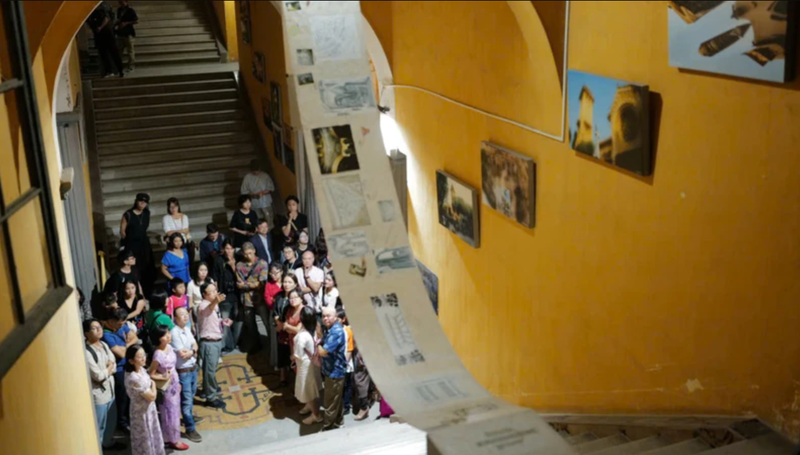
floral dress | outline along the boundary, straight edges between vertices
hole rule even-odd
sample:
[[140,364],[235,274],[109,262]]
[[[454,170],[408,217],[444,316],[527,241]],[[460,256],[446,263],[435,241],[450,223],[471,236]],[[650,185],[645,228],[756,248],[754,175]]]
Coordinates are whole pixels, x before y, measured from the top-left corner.
[[176,443],[180,442],[180,418],[181,414],[180,403],[180,394],[181,388],[177,371],[176,370],[176,354],[171,346],[167,346],[167,350],[163,351],[156,349],[153,355],[153,360],[159,363],[157,371],[161,375],[171,368],[172,372],[172,377],[170,385],[166,392],[163,393],[164,399],[159,408],[161,416],[161,427],[164,441],[171,443]]
[[164,443],[155,402],[148,401],[141,395],[150,389],[152,380],[143,367],[139,372],[129,372],[125,374],[125,388],[130,400],[130,425],[131,451],[132,455],[165,455]]

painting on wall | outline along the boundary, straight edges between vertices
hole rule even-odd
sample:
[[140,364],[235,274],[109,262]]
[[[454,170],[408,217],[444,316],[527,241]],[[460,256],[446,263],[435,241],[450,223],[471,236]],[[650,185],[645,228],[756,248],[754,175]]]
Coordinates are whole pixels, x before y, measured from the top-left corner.
[[270,100],[266,97],[262,97],[261,101],[262,111],[262,119],[265,125],[269,131],[273,131],[272,121],[270,113]]
[[352,132],[350,125],[340,125],[313,129],[312,132],[317,153],[320,170],[323,175],[340,173],[360,169]]
[[275,82],[270,82],[271,108],[271,119],[279,125],[283,118],[282,116],[281,101],[281,88],[279,84]]
[[569,139],[573,150],[645,177],[651,173],[651,151],[649,133],[649,86],[604,77],[569,69],[568,76]]
[[252,44],[251,15],[250,4],[249,0],[243,0],[239,2],[240,22],[240,28],[242,36],[243,41],[248,44]]
[[265,58],[264,54],[260,52],[256,52],[253,57],[252,64],[252,72],[255,79],[262,83],[266,83],[266,77]]
[[283,163],[283,146],[282,131],[278,128],[273,128],[273,150],[275,158],[280,162]]
[[478,197],[477,190],[465,184],[458,179],[442,171],[436,171],[436,178],[439,222],[467,243],[476,248],[480,247],[480,239]]
[[431,270],[418,260],[417,259],[416,263],[422,275],[423,283],[436,314],[438,315],[438,287],[439,289],[438,277]]
[[528,228],[535,227],[535,164],[531,158],[525,156],[488,142],[483,142],[481,150],[482,196],[484,204]]
[[668,1],[669,58],[670,66],[740,77],[776,82],[787,82],[793,78],[797,19],[797,2],[783,1]]
[[288,168],[290,172],[295,173],[295,159],[294,150],[290,147],[288,147],[284,142],[283,151],[283,161],[284,165]]

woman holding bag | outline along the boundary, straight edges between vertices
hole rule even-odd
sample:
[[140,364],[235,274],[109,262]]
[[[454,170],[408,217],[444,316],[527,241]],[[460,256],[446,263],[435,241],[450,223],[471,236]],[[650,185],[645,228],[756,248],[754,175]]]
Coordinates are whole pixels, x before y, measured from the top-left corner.
[[156,382],[156,386],[163,394],[163,399],[159,406],[161,418],[161,427],[164,441],[172,448],[181,451],[186,450],[190,447],[180,440],[180,394],[181,388],[177,372],[175,368],[177,359],[174,351],[171,346],[171,335],[169,327],[165,325],[159,325],[151,333],[152,344],[155,348],[149,372],[150,377]]

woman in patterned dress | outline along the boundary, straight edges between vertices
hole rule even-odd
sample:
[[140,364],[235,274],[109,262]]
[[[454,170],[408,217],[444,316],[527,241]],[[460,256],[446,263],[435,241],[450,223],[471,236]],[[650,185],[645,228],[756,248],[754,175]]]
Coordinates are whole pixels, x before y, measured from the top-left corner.
[[176,354],[171,345],[171,335],[168,325],[158,325],[151,334],[152,344],[155,348],[152,361],[149,370],[150,377],[154,380],[161,381],[169,381],[169,386],[163,393],[163,402],[159,406],[163,439],[172,448],[179,451],[186,450],[190,447],[180,440],[180,418],[181,414],[180,403],[180,395],[181,387],[176,369]]
[[164,443],[155,403],[157,395],[155,384],[151,379],[145,367],[147,358],[144,349],[135,345],[128,348],[126,352],[125,377],[125,388],[130,400],[130,431],[132,455],[165,455]]

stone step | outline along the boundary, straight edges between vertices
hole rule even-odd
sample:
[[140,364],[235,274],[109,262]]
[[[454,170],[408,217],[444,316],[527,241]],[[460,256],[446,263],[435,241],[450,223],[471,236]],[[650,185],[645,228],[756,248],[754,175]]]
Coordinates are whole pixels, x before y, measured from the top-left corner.
[[107,79],[98,80],[92,82],[93,89],[102,89],[112,87],[128,87],[140,85],[175,84],[203,81],[230,80],[236,80],[232,72],[216,72],[214,73],[207,73],[180,75],[157,76],[147,77]]
[[177,161],[152,164],[133,165],[109,168],[104,166],[100,172],[102,182],[106,181],[153,176],[161,176],[166,180],[185,174],[212,169],[219,170],[243,168],[248,167],[253,155],[240,155],[232,157],[227,156],[197,159],[191,158]]
[[143,20],[136,26],[137,36],[141,30],[142,31],[164,28],[177,29],[182,29],[186,27],[207,27],[210,25],[204,16],[195,16],[190,18],[155,20]]
[[[144,45],[136,44],[135,52],[138,61],[140,56],[151,55],[156,55],[168,53],[188,52],[217,51],[216,41],[204,41],[197,43],[186,43],[163,45],[165,44],[154,44]],[[90,62],[94,59],[98,58],[98,52],[94,49],[90,49],[88,54],[90,57]]]
[[576,435],[565,437],[565,441],[571,445],[575,445],[587,442],[595,441],[600,438],[593,433],[586,432]]
[[203,34],[210,35],[213,39],[213,32],[210,26],[191,26],[189,27],[177,27],[155,28],[151,28],[137,29],[137,42],[140,37],[171,37],[185,35],[189,34],[193,35],[198,34]]
[[132,193],[153,191],[157,189],[165,189],[171,187],[177,187],[191,185],[202,185],[218,183],[223,183],[240,184],[245,175],[249,172],[249,166],[238,169],[233,169],[213,170],[184,174],[169,180],[164,179],[162,176],[148,177],[129,179],[122,181],[110,181],[102,182],[102,188],[103,194],[109,193],[128,192]]
[[142,8],[151,8],[155,7],[155,8],[179,6],[195,7],[195,3],[190,1],[161,0],[160,0],[138,0],[130,5],[137,9]]
[[184,12],[191,12],[199,14],[203,11],[197,6],[189,2],[184,2],[183,4],[163,5],[143,5],[138,0],[133,6],[140,17],[145,14],[152,13],[161,13]]
[[155,20],[165,20],[190,19],[204,17],[201,11],[194,9],[167,10],[159,9],[147,9],[141,12],[138,7],[136,9],[140,24]]
[[654,436],[634,441],[629,443],[616,446],[603,450],[592,453],[598,455],[637,455],[652,450],[665,447],[671,444],[670,440],[661,436]]
[[234,110],[223,110],[191,114],[182,114],[135,118],[130,118],[123,120],[119,120],[96,122],[95,128],[98,134],[131,129],[140,129],[162,126],[190,125],[202,123],[209,123],[215,121],[221,121],[244,120],[248,118],[247,113],[240,109]]
[[119,144],[130,144],[139,142],[143,140],[167,139],[179,136],[192,136],[198,134],[204,134],[228,132],[244,132],[250,130],[250,122],[234,120],[232,121],[217,121],[209,123],[203,123],[191,125],[178,125],[148,128],[141,128],[98,134],[97,141],[100,146]]
[[93,98],[96,101],[108,98],[114,98],[137,97],[142,95],[151,96],[166,94],[175,94],[189,92],[197,92],[221,90],[237,90],[236,80],[227,79],[215,80],[191,82],[134,85],[126,87],[118,87],[100,88],[93,90]]
[[[218,183],[199,185],[195,187],[171,187],[163,189],[154,189],[149,191],[151,212],[155,208],[161,207],[166,208],[166,201],[171,197],[175,197],[182,201],[189,199],[202,198],[209,198],[220,197],[224,199],[238,197],[240,190],[241,182],[220,182]],[[120,192],[118,193],[104,193],[103,198],[103,205],[105,211],[117,209],[122,209],[123,212],[132,206],[136,193],[130,192]]]
[[223,133],[208,134],[189,136],[182,136],[163,139],[149,140],[143,140],[135,143],[107,145],[98,147],[99,154],[103,158],[108,155],[123,154],[153,151],[164,151],[210,145],[215,145],[241,143],[254,143],[255,139],[253,134],[245,134],[238,132],[227,132]]
[[[183,213],[188,217],[189,221],[190,231],[195,232],[195,228],[203,233],[207,224],[214,223],[220,226],[228,226],[228,223],[236,209],[228,210],[219,206],[218,208],[192,212],[183,210]],[[158,240],[158,236],[164,233],[162,224],[163,212],[160,211],[156,212],[151,211],[150,226],[149,224],[148,233],[154,233],[150,236]],[[112,234],[118,237],[121,218],[124,211],[111,214],[106,214],[105,217],[107,230],[111,229]],[[198,238],[202,239],[202,236]]]
[[[219,195],[218,197],[184,198],[178,197],[182,211],[188,215],[192,214],[212,212],[219,209],[223,209],[232,213],[238,209],[237,202],[238,195],[232,196]],[[150,212],[151,210],[151,227],[156,220],[161,221],[166,212],[166,201],[160,202],[156,202],[151,199]],[[105,220],[110,221],[118,220],[114,223],[118,223],[124,212],[131,208],[131,204],[120,207],[105,208]],[[190,226],[194,227],[192,221],[194,220],[190,217]],[[131,200],[135,199],[135,194],[131,194]],[[202,225],[204,229],[207,223]]]
[[126,120],[134,118],[151,118],[164,115],[178,115],[188,113],[204,113],[225,110],[233,110],[242,108],[238,99],[229,99],[227,100],[216,100],[155,106],[148,106],[117,109],[111,109],[100,111],[95,111],[95,118],[102,121],[115,120]]
[[598,439],[593,441],[577,444],[573,446],[575,451],[579,454],[583,455],[598,452],[613,447],[626,444],[631,440],[622,434],[617,434],[615,435]]
[[154,106],[170,104],[193,102],[237,99],[238,93],[236,89],[222,89],[220,90],[191,92],[172,94],[141,95],[128,97],[109,98],[94,100],[94,106],[96,111],[108,109],[117,109],[125,107],[133,107]]
[[252,143],[240,143],[238,144],[225,144],[212,146],[188,148],[182,148],[171,150],[159,150],[151,152],[143,152],[132,154],[111,155],[100,157],[100,168],[136,165],[157,165],[161,163],[168,162],[218,157],[247,156],[253,157],[257,147]]
[[704,455],[796,455],[797,447],[789,441],[777,433],[773,433],[764,436],[760,436],[753,439],[746,440],[704,452]]
[[710,450],[711,446],[699,438],[695,438],[661,448],[648,451],[643,453],[643,455],[692,455]]
[[[214,36],[205,31],[200,33],[175,35],[169,36],[160,35],[158,36],[137,36],[135,42],[137,51],[140,46],[161,45],[171,45],[185,43],[215,42]],[[94,49],[95,47],[93,42],[90,38],[89,43],[90,48]]]
[[168,53],[151,55],[139,57],[137,55],[136,65],[140,67],[145,67],[159,65],[170,65],[191,64],[214,63],[220,61],[219,53],[216,51],[205,51],[178,53]]
[[[153,252],[154,259],[154,263],[158,267],[166,250],[166,246],[163,240],[163,232],[159,232],[148,230],[148,235]],[[118,255],[120,240],[118,233],[119,229],[120,220],[116,220],[116,229],[107,229],[107,240],[109,243],[109,258],[116,258]],[[198,244],[206,235],[206,227],[207,223],[200,226],[193,226],[190,221],[190,234],[192,239]],[[227,224],[222,225],[218,225],[219,230],[227,236],[232,236],[229,232]],[[200,258],[198,253],[196,259]],[[161,276],[159,272],[159,280]]]

